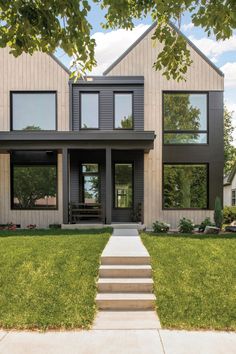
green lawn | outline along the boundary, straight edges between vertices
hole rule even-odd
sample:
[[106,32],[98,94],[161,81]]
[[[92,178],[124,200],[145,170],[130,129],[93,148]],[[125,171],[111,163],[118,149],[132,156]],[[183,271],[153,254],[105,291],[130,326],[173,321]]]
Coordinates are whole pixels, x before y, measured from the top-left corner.
[[150,254],[152,263],[155,288],[155,292],[157,299],[157,311],[163,327],[170,328],[197,329],[236,330],[236,237],[233,235],[215,236],[197,235],[188,236],[172,235],[154,236],[143,232],[142,239]]
[[0,231],[0,328],[32,329],[37,328],[41,329],[54,328],[88,328],[92,323],[96,309],[94,300],[96,292],[96,279],[98,271],[100,256],[109,238],[111,229],[75,231],[61,230],[21,230],[13,232],[5,231]]

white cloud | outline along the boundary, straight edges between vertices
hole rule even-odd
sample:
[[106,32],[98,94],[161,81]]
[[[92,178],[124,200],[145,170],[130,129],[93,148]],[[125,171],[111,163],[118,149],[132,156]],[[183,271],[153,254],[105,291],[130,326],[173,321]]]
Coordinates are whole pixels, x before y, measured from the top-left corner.
[[236,88],[236,62],[230,63],[232,62],[229,62],[227,63],[221,67],[221,70],[224,72],[225,76],[225,87],[232,88]]
[[188,31],[194,28],[194,25],[191,21],[190,23],[184,24],[181,26],[181,29],[185,31]]
[[204,37],[199,39],[198,39],[193,36],[189,36],[189,39],[207,56],[212,60],[212,58],[214,62],[216,62],[219,56],[227,52],[231,52],[236,50],[236,35],[233,35],[231,38],[224,41],[221,40],[217,42],[213,39]]
[[121,29],[115,30],[105,33],[99,32],[95,33],[92,37],[96,40],[95,57],[97,61],[97,67],[94,68],[92,72],[93,75],[101,75],[125,50],[148,29],[149,25],[139,24],[141,25],[136,26],[132,31],[128,30]]

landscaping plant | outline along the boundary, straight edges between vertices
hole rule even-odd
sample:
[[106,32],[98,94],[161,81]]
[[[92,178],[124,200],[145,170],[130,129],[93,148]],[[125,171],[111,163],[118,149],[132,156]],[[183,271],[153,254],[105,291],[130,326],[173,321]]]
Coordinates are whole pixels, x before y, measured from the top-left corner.
[[208,226],[214,226],[214,225],[211,221],[210,217],[206,217],[202,222],[199,227],[199,232],[204,232],[207,225]]
[[157,221],[155,222],[154,222],[152,226],[153,226],[153,229],[154,233],[167,233],[169,231],[170,225],[163,222]]
[[225,224],[229,224],[233,222],[234,221],[236,221],[236,206],[226,206],[225,208],[224,206],[223,213],[223,220]]
[[220,229],[222,228],[223,220],[223,214],[222,210],[221,201],[219,197],[216,197],[215,201],[214,218],[215,223],[216,227],[220,228]]
[[179,232],[182,233],[192,233],[194,229],[194,225],[192,221],[193,220],[188,219],[184,217],[181,219],[180,219],[178,227],[179,227]]

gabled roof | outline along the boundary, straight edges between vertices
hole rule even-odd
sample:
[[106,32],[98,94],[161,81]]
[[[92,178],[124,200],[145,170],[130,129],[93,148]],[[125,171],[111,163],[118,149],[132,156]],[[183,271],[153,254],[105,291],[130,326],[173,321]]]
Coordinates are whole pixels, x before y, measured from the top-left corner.
[[[132,49],[136,47],[142,40],[143,39],[156,27],[157,23],[157,21],[155,21],[135,42],[114,62],[103,72],[103,75],[107,75],[126,55],[132,51]],[[224,74],[207,56],[201,52],[197,46],[193,44],[193,42],[188,39],[173,23],[170,23],[170,26],[185,39],[190,46],[211,66],[220,76],[224,76]]]
[[61,68],[65,70],[70,76],[71,74],[71,73],[69,69],[53,54],[48,54],[60,67],[61,65]]
[[236,173],[236,162],[232,168],[231,172],[224,178],[224,186],[226,186],[231,184]]

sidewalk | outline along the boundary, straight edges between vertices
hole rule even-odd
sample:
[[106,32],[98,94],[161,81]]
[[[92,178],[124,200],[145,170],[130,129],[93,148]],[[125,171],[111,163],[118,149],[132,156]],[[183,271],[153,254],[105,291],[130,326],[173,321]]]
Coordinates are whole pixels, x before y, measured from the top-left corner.
[[185,331],[155,330],[108,330],[100,330],[61,332],[48,332],[44,333],[30,332],[8,332],[0,331],[0,353],[3,354],[236,354],[236,333],[224,332],[199,332],[193,331],[189,332]]

